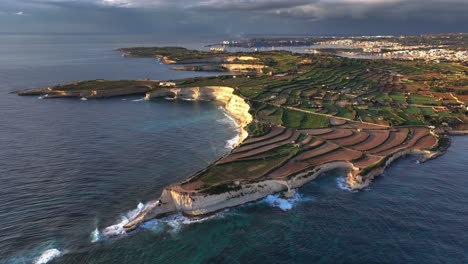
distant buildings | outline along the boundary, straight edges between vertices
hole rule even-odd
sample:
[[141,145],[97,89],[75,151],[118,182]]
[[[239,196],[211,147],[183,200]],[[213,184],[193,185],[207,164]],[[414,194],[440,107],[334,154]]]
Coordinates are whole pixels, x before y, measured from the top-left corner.
[[160,81],[159,86],[164,87],[172,87],[176,85],[176,84],[177,83],[173,82],[163,81],[165,82],[161,82]]
[[210,51],[215,52],[226,52],[226,48],[224,47],[212,47],[211,46]]
[[383,54],[384,57],[394,59],[400,59],[413,60],[417,59],[422,60],[433,61],[438,62],[442,60],[451,61],[468,62],[468,51],[457,51],[446,49],[432,49],[428,50],[404,50],[391,52]]
[[433,46],[418,44],[420,45],[403,45],[396,42],[380,40],[378,41],[361,41],[350,39],[339,39],[337,40],[331,40],[319,42],[316,44],[320,45],[342,47],[357,49],[362,49],[362,53],[379,53],[383,57],[391,59],[414,60],[423,60],[436,62],[443,61],[449,61],[468,62],[468,51],[464,50],[458,51],[441,48],[440,44],[437,48]]

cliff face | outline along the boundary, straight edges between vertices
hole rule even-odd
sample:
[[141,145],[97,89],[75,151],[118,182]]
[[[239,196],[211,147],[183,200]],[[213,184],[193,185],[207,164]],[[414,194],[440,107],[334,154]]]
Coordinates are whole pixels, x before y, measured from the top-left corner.
[[336,169],[345,169],[350,171],[349,176],[353,174],[353,168],[352,164],[345,162],[336,162],[325,164],[308,171],[299,174],[289,180],[269,179],[258,182],[240,185],[238,190],[220,193],[221,194],[208,194],[197,192],[189,192],[183,191],[176,185],[167,188],[163,191],[159,201],[156,205],[151,206],[123,227],[128,231],[137,228],[140,224],[153,218],[163,216],[170,213],[181,212],[187,215],[196,216],[209,214],[223,209],[237,206],[262,199],[269,195],[281,192],[289,192],[293,189],[301,186],[308,182],[312,181],[324,172]]
[[422,150],[406,149],[389,156],[385,163],[380,166],[373,169],[369,172],[365,174],[361,174],[357,173],[348,175],[347,180],[346,180],[351,189],[356,190],[361,190],[369,186],[374,178],[380,175],[382,175],[387,167],[396,160],[404,156],[409,155],[413,155],[422,157],[422,162],[436,157],[444,153],[440,151],[426,151]]
[[239,63],[233,64],[235,63],[231,63],[229,64],[221,64],[221,66],[227,69],[232,72],[254,72],[261,73],[263,68],[265,67],[264,65],[256,64],[243,64]]
[[234,94],[234,89],[229,87],[217,86],[208,86],[206,87],[198,87],[176,88],[159,88],[147,93],[145,98],[153,98],[166,97],[195,100],[203,100],[216,101],[221,103],[229,114],[236,120],[239,127],[240,133],[238,144],[242,142],[248,136],[248,132],[244,128],[253,121],[253,117],[249,112],[250,108],[249,104],[241,97]]

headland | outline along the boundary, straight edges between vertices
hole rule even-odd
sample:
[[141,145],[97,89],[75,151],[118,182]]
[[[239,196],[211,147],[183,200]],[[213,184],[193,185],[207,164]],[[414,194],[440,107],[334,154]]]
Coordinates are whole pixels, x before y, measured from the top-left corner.
[[[162,98],[218,101],[239,124],[240,134],[238,145],[228,154],[186,180],[164,188],[159,199],[124,226],[127,231],[135,229],[142,223],[151,219],[178,212],[191,216],[205,215],[227,208],[258,200],[272,194],[281,192],[286,197],[294,195],[294,190],[329,170],[340,169],[347,171],[347,185],[356,190],[365,188],[397,158],[407,155],[420,155],[423,161],[441,155],[450,143],[447,133],[451,131],[466,131],[468,122],[466,114],[468,98],[464,96],[466,89],[466,65],[452,62],[431,64],[421,62],[364,60],[309,54],[299,54],[283,51],[251,53],[204,52],[177,48],[128,48],[120,50],[127,56],[159,58],[162,63],[183,64],[184,70],[215,70],[244,72],[238,75],[196,78],[163,81],[151,80],[117,81],[98,80],[70,83],[49,87],[18,91],[18,95],[38,95],[47,98],[63,97],[100,98],[133,94],[144,94],[147,99]],[[454,92],[441,92],[436,89],[450,89]]]

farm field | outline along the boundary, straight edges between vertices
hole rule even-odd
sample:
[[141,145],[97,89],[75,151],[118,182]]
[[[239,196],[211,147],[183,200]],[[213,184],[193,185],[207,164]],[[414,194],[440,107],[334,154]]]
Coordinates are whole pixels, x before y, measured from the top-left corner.
[[220,193],[238,188],[239,184],[256,182],[268,179],[287,179],[330,163],[341,162],[352,164],[357,173],[363,174],[383,166],[390,157],[404,151],[421,153],[439,149],[441,142],[447,141],[443,132],[453,130],[464,130],[468,128],[467,108],[466,104],[468,89],[467,66],[461,63],[448,62],[434,63],[410,61],[350,59],[326,55],[300,54],[285,51],[241,52],[236,53],[197,51],[170,47],[165,48],[144,48],[124,49],[127,55],[139,57],[158,57],[169,63],[181,64],[197,62],[222,67],[219,63],[238,63],[239,58],[249,58],[243,62],[262,66],[262,72],[245,72],[234,75],[224,75],[171,80],[161,83],[155,80],[127,81],[111,81],[99,80],[70,83],[47,88],[17,92],[24,95],[45,94],[58,97],[68,96],[80,96],[84,94],[108,96],[115,90],[115,95],[121,95],[123,90],[143,92],[149,92],[162,88],[216,87],[221,86],[234,88],[234,93],[245,101],[254,120],[246,128],[249,136],[229,154],[178,186],[188,192]]

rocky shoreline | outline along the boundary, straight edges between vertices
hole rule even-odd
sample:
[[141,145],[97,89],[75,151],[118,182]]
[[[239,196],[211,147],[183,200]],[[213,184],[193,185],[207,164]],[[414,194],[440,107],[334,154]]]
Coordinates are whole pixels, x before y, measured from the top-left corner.
[[[198,175],[196,174],[184,181],[164,188],[160,197],[156,202],[147,206],[145,210],[127,223],[123,228],[127,231],[133,230],[146,221],[178,212],[190,216],[200,216],[214,213],[220,210],[259,200],[276,193],[282,193],[287,197],[294,195],[294,190],[313,180],[325,172],[338,169],[347,171],[347,183],[352,190],[359,190],[369,186],[373,179],[382,174],[387,167],[395,160],[406,155],[418,155],[423,157],[423,161],[441,155],[445,149],[438,149],[434,151],[425,151],[410,149],[405,149],[386,157],[383,163],[368,170],[364,173],[351,162],[341,161],[327,162],[301,172],[290,175],[286,178],[271,178],[255,180],[242,183],[238,182],[233,189],[216,193],[207,193],[194,190],[188,191],[180,186]],[[96,98],[125,95],[145,92],[145,99],[161,98],[214,101],[220,102],[229,115],[235,119],[239,127],[239,139],[236,146],[242,143],[249,135],[246,127],[253,122],[254,118],[250,113],[250,105],[244,98],[236,93],[236,89],[230,87],[220,86],[190,87],[162,87],[154,88],[142,85],[136,85],[125,88],[112,89],[96,92],[89,90],[65,90],[45,88],[18,91],[18,95],[43,95],[48,94],[50,98],[59,97],[82,97],[86,95]]]
[[321,165],[313,169],[302,172],[287,180],[278,180],[272,179],[240,185],[238,190],[217,194],[207,194],[195,192],[189,192],[181,191],[177,184],[164,189],[158,201],[150,205],[136,217],[128,222],[123,228],[128,232],[133,230],[143,223],[152,219],[161,217],[179,212],[189,216],[198,216],[209,215],[225,209],[238,206],[263,199],[269,195],[279,193],[288,198],[293,196],[296,189],[301,187],[307,183],[314,180],[322,174],[326,172],[339,169],[347,172],[347,183],[352,190],[361,190],[369,186],[374,178],[384,173],[385,169],[396,160],[407,155],[414,155],[421,156],[423,161],[434,158],[442,154],[442,151],[424,152],[405,150],[391,156],[383,166],[374,169],[364,175],[358,175],[358,168],[354,167],[352,163],[348,162],[332,162]]

